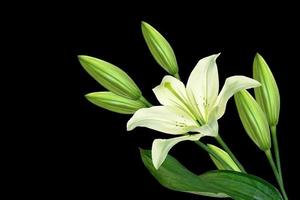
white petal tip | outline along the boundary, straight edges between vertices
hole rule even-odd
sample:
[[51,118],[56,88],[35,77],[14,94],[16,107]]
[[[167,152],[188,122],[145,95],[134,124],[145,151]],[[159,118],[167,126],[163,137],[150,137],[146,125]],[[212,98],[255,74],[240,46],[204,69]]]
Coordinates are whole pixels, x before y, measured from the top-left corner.
[[136,127],[132,126],[131,121],[130,119],[127,123],[126,127],[127,131],[130,131],[134,129]]
[[151,153],[152,155],[152,162],[155,169],[158,170],[164,161],[168,153],[168,149],[167,151],[163,151],[165,143],[166,140],[162,139],[156,139],[153,141]]
[[262,86],[260,85],[262,84],[258,81],[254,79],[247,77],[246,76],[247,80],[248,78],[252,85],[247,89],[258,87]]
[[155,93],[154,94],[161,88],[161,85],[159,85],[155,87],[151,90]]
[[212,56],[214,57],[214,61],[216,61],[216,59],[220,56],[221,52],[219,53],[213,54]]
[[222,53],[215,53],[217,54],[213,54],[202,59],[200,59],[200,61],[206,59],[210,59],[210,60],[215,62],[220,55]]
[[160,167],[162,165],[158,163],[154,163],[153,161],[153,165],[156,170],[158,170]]
[[256,82],[256,86],[254,87],[260,87],[261,85],[261,83],[257,81]]
[[175,77],[169,76],[171,75],[168,75],[164,76],[160,84],[152,89],[152,90],[154,93],[155,94],[159,92],[161,90],[162,90],[165,85],[166,82],[170,82],[170,80],[171,80]]

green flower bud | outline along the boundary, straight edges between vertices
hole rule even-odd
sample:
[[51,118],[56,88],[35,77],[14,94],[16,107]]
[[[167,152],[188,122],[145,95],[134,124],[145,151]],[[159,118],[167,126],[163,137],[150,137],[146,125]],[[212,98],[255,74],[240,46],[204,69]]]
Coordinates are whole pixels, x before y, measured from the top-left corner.
[[255,93],[255,97],[258,103],[266,114],[268,121],[270,126],[273,126],[277,125],[279,117],[280,107],[280,96],[278,88],[276,82],[272,73],[270,69],[265,61],[261,55],[257,53],[254,59],[253,66],[253,75],[254,79],[258,80],[262,85],[262,86],[254,89]]
[[166,39],[153,27],[147,23],[142,21],[141,26],[143,35],[147,45],[150,51],[154,58],[161,67],[165,69],[168,73],[174,76],[178,76],[178,68],[176,58],[174,52],[172,48]]
[[265,151],[271,148],[270,132],[268,122],[265,114],[261,108],[255,100],[248,91],[244,90],[242,90],[234,95],[234,97],[236,105],[240,118],[245,129],[248,135],[253,141],[261,150]]
[[123,114],[132,114],[135,112],[139,109],[146,107],[140,100],[132,100],[115,94],[111,92],[93,92],[95,93],[90,93],[84,96],[89,100],[89,101],[98,106],[111,111]]
[[[228,154],[228,153],[218,147],[211,144],[207,144],[208,148],[216,154],[221,158],[235,171],[241,172],[241,171],[234,161],[232,159]],[[226,166],[222,166],[224,165],[216,159],[211,155],[209,154],[210,157],[216,166],[219,170],[225,170],[226,168]]]
[[121,96],[129,98],[135,100],[139,99],[141,96],[141,92],[137,85],[135,83],[124,71],[117,67],[109,63],[99,59],[93,57],[80,55],[82,56],[78,56],[80,62],[84,69],[98,82],[104,87],[114,93]]

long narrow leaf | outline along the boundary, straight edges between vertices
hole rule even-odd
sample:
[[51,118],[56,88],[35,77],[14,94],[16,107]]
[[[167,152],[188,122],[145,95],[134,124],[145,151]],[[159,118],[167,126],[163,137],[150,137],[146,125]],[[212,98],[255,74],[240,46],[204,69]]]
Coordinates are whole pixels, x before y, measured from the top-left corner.
[[172,190],[214,197],[230,197],[237,200],[283,200],[277,189],[269,183],[258,177],[238,172],[230,171],[211,171],[198,176],[191,172],[182,165],[174,158],[172,156],[168,155],[162,166],[157,171],[154,167],[151,160],[151,151],[147,150],[141,150],[141,156],[144,164],[150,172],[158,181],[163,186]]

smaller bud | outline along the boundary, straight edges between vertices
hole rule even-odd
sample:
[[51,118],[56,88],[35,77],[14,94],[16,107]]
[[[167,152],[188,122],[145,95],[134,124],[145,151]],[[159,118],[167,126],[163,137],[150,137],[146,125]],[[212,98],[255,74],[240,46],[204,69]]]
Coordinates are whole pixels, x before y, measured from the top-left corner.
[[93,92],[95,93],[90,93],[84,96],[90,101],[90,102],[98,106],[111,111],[123,114],[132,114],[136,112],[138,110],[142,108],[146,107],[144,103],[139,100],[132,100],[115,94],[111,92]]
[[257,53],[254,59],[253,66],[253,77],[261,83],[261,87],[256,88],[254,89],[255,93],[255,97],[258,103],[259,104],[266,115],[270,126],[276,126],[278,122],[280,109],[280,96],[278,88],[274,77],[271,71],[266,62],[261,55]]
[[168,73],[174,76],[178,76],[178,68],[176,58],[174,52],[172,48],[166,39],[153,27],[147,23],[146,22],[142,22],[141,26],[143,35],[147,45],[150,51],[154,58],[161,67],[165,69]]
[[84,69],[98,82],[104,87],[114,93],[121,96],[135,100],[141,98],[141,92],[137,85],[135,83],[124,71],[117,67],[107,62],[93,57],[80,55],[82,56],[78,56],[80,62]]
[[271,148],[270,132],[268,122],[265,114],[261,108],[255,100],[248,91],[244,90],[242,90],[234,95],[234,97],[237,109],[244,128],[248,135],[252,140],[261,150],[265,151]]
[[[207,144],[208,148],[216,154],[235,171],[241,172],[241,171],[234,161],[232,159],[228,154],[228,153],[218,147],[211,144]],[[223,166],[224,164],[220,162],[211,155],[209,154],[210,157],[216,166],[219,170],[225,170],[228,168],[225,166]]]

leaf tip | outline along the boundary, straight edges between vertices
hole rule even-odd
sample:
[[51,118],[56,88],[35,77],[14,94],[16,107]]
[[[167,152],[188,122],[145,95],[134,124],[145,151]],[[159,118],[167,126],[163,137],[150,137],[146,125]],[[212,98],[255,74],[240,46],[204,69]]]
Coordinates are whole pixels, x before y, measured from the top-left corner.
[[139,147],[140,155],[143,162],[145,165],[147,162],[151,162],[152,164],[151,157],[151,151],[149,150],[143,149]]
[[145,150],[140,147],[138,147],[138,148],[140,152],[141,155]]

